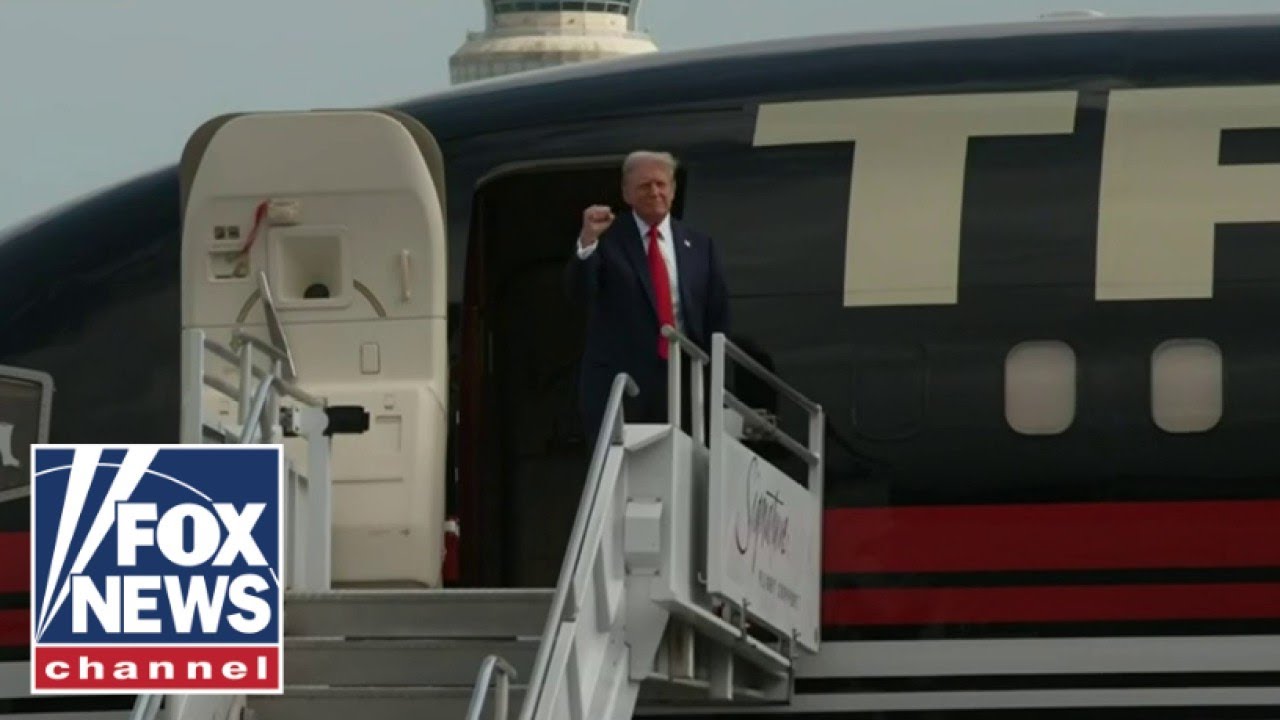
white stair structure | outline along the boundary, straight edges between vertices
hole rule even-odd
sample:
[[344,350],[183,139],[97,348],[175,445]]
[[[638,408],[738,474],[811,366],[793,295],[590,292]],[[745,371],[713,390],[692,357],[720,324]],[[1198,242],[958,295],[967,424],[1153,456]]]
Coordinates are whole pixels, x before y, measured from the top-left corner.
[[[528,678],[533,667],[541,627],[552,599],[549,591],[431,590],[427,591],[358,591],[292,595],[288,600],[284,672],[288,681],[284,696],[249,697],[249,706],[258,720],[299,720],[317,718],[360,718],[364,720],[434,717],[463,719],[470,704],[478,671],[488,658],[503,658],[504,668],[521,678]],[[524,698],[524,686],[514,687],[507,701],[518,704]]]
[[[636,388],[624,374],[615,379],[556,588],[542,590],[332,589],[331,452],[337,452],[332,432],[364,432],[359,410],[332,407],[333,395],[377,401],[377,390],[363,391],[357,381],[308,383],[308,357],[291,354],[292,320],[274,305],[271,278],[260,273],[257,290],[265,315],[266,341],[240,329],[218,328],[238,349],[222,347],[196,326],[185,331],[183,428],[185,442],[305,442],[290,457],[307,459],[304,470],[290,470],[290,510],[285,521],[290,561],[285,602],[284,691],[283,695],[141,697],[133,720],[389,720],[505,718],[517,708],[519,720],[582,720],[632,717],[638,705],[654,703],[736,708],[744,704],[786,704],[791,698],[796,656],[819,651],[823,410],[762,368],[720,334],[714,337],[710,356],[668,327],[670,420],[663,424],[627,424],[623,396]],[[323,192],[309,198],[299,178],[326,176],[307,163],[326,163],[348,118],[365,130],[380,123],[386,132],[366,132],[360,152],[377,157],[420,151],[400,136],[421,137],[425,128],[399,129],[375,113],[275,113],[263,129],[260,152],[251,153],[254,123],[239,126],[236,177],[253,177],[256,162],[282,176],[305,208],[323,204]],[[808,438],[796,441],[746,406],[725,388],[731,361],[737,370],[757,375],[799,406],[808,419]],[[804,462],[806,476],[793,479],[750,450],[730,430],[732,417],[765,433]],[[442,178],[410,188],[383,184],[380,192],[435,202]],[[239,386],[203,366],[209,351],[239,366]],[[681,427],[682,368],[690,361],[690,428]],[[291,138],[296,173],[281,175],[280,138]],[[344,326],[333,333],[336,348],[360,335]],[[710,417],[704,417],[704,371],[710,368]],[[218,393],[235,401],[233,412],[210,407]],[[323,328],[309,327],[307,347],[322,346]],[[422,171],[439,173],[439,164],[415,155]],[[298,151],[297,137],[317,143],[311,156]],[[251,195],[273,197],[277,190],[259,186]],[[343,225],[342,215],[327,214],[325,223]],[[269,360],[269,368],[253,370],[254,358]],[[203,273],[187,273],[188,281],[202,282]]]

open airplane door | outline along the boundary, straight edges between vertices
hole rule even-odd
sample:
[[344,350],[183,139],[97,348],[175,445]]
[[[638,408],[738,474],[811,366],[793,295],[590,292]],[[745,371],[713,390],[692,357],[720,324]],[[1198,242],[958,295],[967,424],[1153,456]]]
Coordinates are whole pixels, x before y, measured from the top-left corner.
[[[206,123],[190,138],[182,158],[182,324],[227,345],[236,329],[287,349],[293,358],[283,372],[301,388],[333,405],[360,405],[371,415],[367,433],[332,436],[332,581],[336,585],[440,586],[443,539],[448,388],[446,258],[443,163],[434,137],[412,117],[394,111],[358,110],[227,115]],[[301,464],[305,450],[289,439],[286,453]],[[223,380],[239,387],[239,371],[229,367]],[[267,315],[275,312],[284,333],[279,337]],[[205,403],[231,414],[231,401]]]

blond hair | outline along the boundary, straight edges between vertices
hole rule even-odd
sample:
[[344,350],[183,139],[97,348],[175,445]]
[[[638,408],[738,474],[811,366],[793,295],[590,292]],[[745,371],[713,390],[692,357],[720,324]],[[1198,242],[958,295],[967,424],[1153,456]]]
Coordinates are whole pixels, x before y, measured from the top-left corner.
[[627,155],[622,164],[622,174],[624,178],[638,165],[647,162],[656,162],[667,168],[674,179],[679,163],[671,153],[645,150],[637,150]]

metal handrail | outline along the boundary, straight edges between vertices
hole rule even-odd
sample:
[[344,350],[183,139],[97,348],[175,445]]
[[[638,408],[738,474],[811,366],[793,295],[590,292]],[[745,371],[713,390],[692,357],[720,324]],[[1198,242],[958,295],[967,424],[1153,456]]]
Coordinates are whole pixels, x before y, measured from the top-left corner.
[[[672,344],[672,349],[679,348],[693,359],[696,372],[691,375],[692,385],[691,392],[693,435],[694,441],[702,445],[702,366],[711,363],[711,357],[690,339],[670,325],[663,325],[660,333]],[[798,404],[810,415],[823,412],[821,406],[807,398],[757,361],[726,337],[723,337],[726,354],[778,391]],[[765,430],[779,442],[812,466],[819,462],[819,456],[769,422],[760,412],[748,406],[726,388],[722,389],[725,403],[751,423]],[[676,354],[671,354],[668,367],[669,421],[674,427],[680,424],[680,357]]]
[[495,720],[505,720],[508,712],[510,682],[518,677],[513,667],[502,657],[495,655],[490,655],[485,658],[473,689],[473,694],[465,720],[479,720],[487,698],[487,691],[495,670],[498,670],[498,691],[494,714]]
[[[326,400],[307,393],[281,376],[283,365],[280,352],[258,339],[237,330],[233,334],[233,343],[240,349],[236,351],[202,335],[201,344],[204,350],[230,364],[240,367],[240,387],[235,386],[212,373],[204,373],[201,378],[204,384],[237,402],[237,419],[241,426],[238,442],[247,443],[254,439],[255,426],[260,426],[265,439],[278,411],[279,396],[287,396],[307,406],[322,410],[327,404]],[[265,358],[270,360],[270,369],[265,369],[254,363],[253,352],[255,348],[262,351]],[[260,381],[254,386],[254,380]]]
[[[204,347],[212,353],[232,365],[238,365],[241,361],[241,355],[235,351],[228,348],[211,339],[206,338],[204,341]],[[253,370],[256,375],[260,377],[265,376],[266,372],[258,367],[254,366]]]
[[265,353],[273,359],[283,362],[289,362],[289,357],[284,352],[269,343],[239,329],[233,331],[232,340],[233,345],[242,344],[248,344]]
[[[802,444],[771,423],[760,411],[750,407],[725,387],[718,388],[724,405],[739,413],[745,422],[752,423],[768,432],[769,436],[806,462],[812,468],[817,466],[821,460],[820,454]],[[726,356],[740,363],[746,369],[798,404],[811,416],[822,417],[822,407],[804,396],[737,346],[723,334],[717,334],[717,338],[722,341]],[[701,367],[703,362],[710,363],[711,358],[694,343],[668,324],[661,329],[663,336],[692,356],[699,371],[693,378],[693,396],[695,430],[701,430]],[[674,405],[679,402],[679,358],[674,356],[670,359],[669,384],[672,388],[670,404]],[[679,407],[671,407],[670,412],[670,422],[675,425],[679,424]],[[695,431],[695,440],[699,439]]]
[[[292,382],[270,371],[255,365],[252,368],[252,374],[260,378],[273,377],[272,383],[276,390],[282,394],[312,407],[323,408],[328,404],[324,399],[313,395],[303,390]],[[239,364],[242,358],[240,354],[213,340],[206,338],[203,346],[213,354],[233,365]],[[273,359],[278,359],[280,355],[279,351],[266,344],[261,340],[237,331],[236,337],[244,339],[243,344],[262,349]],[[215,389],[224,390],[224,388],[214,385]],[[234,400],[235,394],[229,394]]]
[[724,339],[726,354],[730,356],[779,391],[811,413],[821,411],[821,406],[803,395],[798,391],[766,368],[726,337]]
[[711,359],[709,355],[705,352],[691,340],[670,325],[663,325],[660,333],[669,340],[673,340],[686,352],[694,358],[704,363],[710,363]]
[[748,406],[735,396],[726,390],[723,394],[725,403],[745,418],[763,428],[771,428],[770,437],[798,456],[809,465],[813,466],[820,462],[819,456],[793,438],[777,428],[772,426],[760,413]]
[[[779,427],[772,426],[761,414],[749,407],[726,388],[724,375],[726,367],[713,365],[713,414],[718,415],[723,411],[718,405],[732,408],[747,420],[769,429],[773,439],[807,463],[811,476],[820,468],[823,454],[821,435],[825,422],[825,414],[821,405],[810,400],[739,348],[723,334],[717,333],[713,338],[713,344],[723,348],[724,357],[737,361],[746,369],[801,406],[809,417],[810,442],[808,447],[786,433]],[[821,477],[815,480],[821,484]]]
[[312,395],[303,390],[291,382],[277,376],[274,382],[274,384],[281,394],[288,396],[304,404],[317,408],[323,408],[327,406],[327,402],[324,398]]
[[578,612],[576,602],[570,607],[568,603],[570,588],[576,575],[583,549],[584,538],[590,519],[590,509],[594,507],[603,482],[606,457],[610,445],[621,445],[623,441],[623,393],[633,397],[639,393],[635,383],[626,373],[619,373],[614,380],[596,442],[572,532],[562,564],[555,593],[543,630],[542,639],[528,683],[520,720],[530,720],[540,700],[548,669],[556,625],[567,619],[575,619]]
[[286,333],[278,312],[276,308],[272,290],[265,271],[259,271],[257,283],[267,327],[273,349],[282,354],[281,360],[284,379],[291,381],[296,381],[298,375]]
[[[285,436],[305,439],[307,473],[295,472],[290,464],[287,485],[290,518],[286,518],[289,559],[285,581],[307,590],[330,588],[331,539],[328,519],[331,515],[331,464],[327,434],[327,399],[310,395],[281,377],[285,365],[276,353],[268,352],[261,342],[236,331],[238,352],[208,338],[202,329],[184,330],[183,404],[181,437],[188,443],[199,443],[211,429],[221,442],[279,444]],[[203,396],[208,387],[236,403],[235,429],[216,421],[206,425]],[[204,370],[210,355],[239,368],[239,385]],[[283,397],[295,399],[298,403],[282,413]],[[299,502],[308,505],[298,518],[291,518]]]
[[234,400],[239,400],[239,392],[237,388],[230,383],[216,376],[206,373],[203,377],[204,384],[218,391],[228,398]]
[[245,414],[246,420],[243,425],[239,439],[240,444],[248,444],[252,438],[255,426],[262,418],[263,412],[266,407],[272,387],[272,383],[265,379],[258,387],[253,394],[248,412]]

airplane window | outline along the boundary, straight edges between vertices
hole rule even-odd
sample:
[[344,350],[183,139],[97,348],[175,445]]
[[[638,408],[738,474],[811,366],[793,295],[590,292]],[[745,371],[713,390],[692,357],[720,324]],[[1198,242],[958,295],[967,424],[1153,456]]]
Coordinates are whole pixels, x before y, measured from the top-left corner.
[[1183,433],[1204,432],[1215,426],[1221,418],[1223,405],[1222,382],[1223,373],[1221,352],[1216,343],[1205,339],[1173,339],[1160,344],[1152,354],[1151,371],[1152,415],[1157,426],[1169,433]]
[[1007,423],[1017,432],[1028,435],[1050,435],[1062,433],[1070,426],[1074,418],[1076,402],[1076,358],[1071,346],[1059,341],[1028,341],[1017,345],[1007,354],[1005,370],[1005,407]]
[[16,368],[0,367],[0,502],[27,495],[29,489],[30,473],[28,462],[31,444],[47,442],[52,382],[46,374]]

